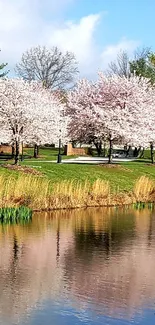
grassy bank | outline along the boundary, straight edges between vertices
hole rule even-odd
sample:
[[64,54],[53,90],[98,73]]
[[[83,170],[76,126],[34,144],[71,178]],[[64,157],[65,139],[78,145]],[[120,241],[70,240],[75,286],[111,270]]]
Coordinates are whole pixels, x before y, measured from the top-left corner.
[[80,207],[103,206],[111,206],[129,204],[139,202],[154,202],[155,198],[155,181],[143,176],[136,181],[132,191],[112,191],[109,182],[104,180],[98,179],[92,183],[86,180],[82,184],[80,181],[76,182],[72,181],[62,181],[58,183],[54,183],[47,178],[30,175],[26,175],[22,174],[6,176],[5,174],[0,176],[0,206],[2,207],[13,206],[11,207],[26,206],[34,210],[75,208]]
[[112,191],[121,191],[125,190],[128,191],[132,190],[135,183],[138,178],[144,175],[149,177],[155,180],[155,166],[153,166],[146,161],[138,162],[137,161],[129,163],[124,163],[112,165],[92,165],[70,164],[57,164],[45,162],[37,161],[34,162],[26,161],[25,160],[23,164],[30,167],[35,168],[35,170],[39,171],[48,179],[53,183],[59,183],[63,181],[71,181],[75,182],[75,183],[79,181],[84,184],[87,180],[92,184],[98,179],[108,182]]
[[[16,170],[0,167],[0,207],[5,206],[18,206],[25,205],[34,209],[49,209],[95,206],[100,206],[122,204],[129,204],[135,202],[145,202],[154,200],[155,166],[150,164],[148,157],[149,152],[146,151],[147,157],[143,159],[132,162],[123,162],[119,164],[110,165],[92,165],[70,164],[58,164],[47,161],[56,160],[58,151],[54,149],[45,148],[40,150],[41,157],[38,159],[30,158],[29,155],[33,153],[33,149],[29,149],[24,149],[25,158],[21,165],[23,170]],[[12,163],[10,159],[8,162],[1,159],[1,164]],[[29,169],[33,171],[33,174],[29,174]],[[32,175],[35,173],[39,175]]]
[[[137,179],[142,176],[145,175],[151,178],[155,178],[155,166],[152,166],[149,158],[150,154],[150,150],[145,150],[145,159],[140,159],[133,162],[123,162],[119,164],[110,166],[104,165],[98,165],[64,164],[58,164],[49,162],[57,159],[58,149],[54,148],[44,148],[40,148],[40,156],[37,160],[33,158],[33,148],[24,148],[24,160],[20,165],[30,167],[41,173],[44,177],[49,179],[53,183],[59,183],[62,181],[74,181],[75,183],[79,181],[83,183],[88,180],[92,184],[98,179],[108,182],[112,191],[131,191]],[[0,170],[0,174],[16,175],[16,171],[8,171],[1,168]],[[8,163],[4,159],[0,159],[1,164]],[[10,163],[13,163],[12,159],[7,161]],[[63,159],[72,157],[63,156]]]
[[[75,183],[79,181],[84,184],[87,180],[92,184],[98,179],[108,182],[110,187],[111,191],[117,192],[125,190],[130,191],[132,190],[137,179],[144,175],[155,179],[155,166],[150,165],[150,151],[145,149],[145,158],[137,160],[133,162],[125,162],[115,165],[110,166],[104,165],[92,165],[70,164],[57,164],[49,162],[48,161],[56,160],[57,158],[58,150],[54,148],[40,148],[40,158],[36,159],[32,158],[30,159],[28,158],[23,160],[22,165],[34,168],[34,169],[39,171],[47,178],[53,183],[59,183],[63,181],[71,181]],[[25,157],[33,154],[33,148],[25,148],[24,151]],[[63,159],[72,157],[63,156]]]
[[[58,183],[65,181],[68,181],[76,183],[80,181],[83,185],[87,181],[92,184],[98,179],[108,182],[112,192],[126,191],[130,191],[132,190],[137,179],[145,175],[151,179],[155,179],[155,166],[148,163],[147,161],[139,162],[122,163],[118,165],[106,166],[108,165],[94,165],[62,164],[58,164],[45,162],[36,160],[35,162],[27,161],[22,162],[22,166],[26,166],[31,168],[42,175],[42,177],[48,180],[53,184]],[[9,170],[5,168],[0,167],[0,175],[4,175],[8,176],[11,175],[15,177],[19,176],[19,172],[14,170]]]

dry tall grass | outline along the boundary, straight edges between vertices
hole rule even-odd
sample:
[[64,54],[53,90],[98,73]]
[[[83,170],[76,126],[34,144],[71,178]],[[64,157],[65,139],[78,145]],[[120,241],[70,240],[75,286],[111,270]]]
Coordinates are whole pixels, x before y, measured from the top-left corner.
[[64,181],[64,182],[53,184],[47,179],[40,177],[35,177],[34,175],[30,175],[20,174],[17,178],[13,177],[0,176],[0,206],[14,206],[25,205],[37,210],[42,209],[53,209],[70,208],[90,206],[99,205],[106,205],[110,200],[110,190],[109,183],[101,180],[98,180],[91,184],[87,181],[85,183]]
[[141,177],[136,183],[132,193],[110,193],[110,186],[108,182],[98,179],[92,184],[86,180],[85,183],[78,182],[64,181],[60,183],[52,184],[48,179],[31,175],[20,174],[16,179],[14,176],[7,177],[3,175],[0,176],[0,207],[11,206],[18,206],[25,205],[35,210],[75,208],[80,207],[103,206],[108,206],[130,204],[136,202],[149,202],[155,200],[155,183],[146,177]]
[[133,191],[135,197],[137,202],[147,202],[154,201],[155,187],[155,182],[147,177],[148,176],[143,176],[139,178],[135,184]]

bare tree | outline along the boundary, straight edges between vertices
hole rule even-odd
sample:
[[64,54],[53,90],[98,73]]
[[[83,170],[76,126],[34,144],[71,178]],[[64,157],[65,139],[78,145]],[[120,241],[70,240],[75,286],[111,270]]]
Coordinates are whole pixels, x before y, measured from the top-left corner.
[[22,55],[21,62],[16,65],[16,71],[19,76],[27,80],[38,80],[42,81],[45,87],[54,89],[59,88],[64,88],[64,87],[72,84],[74,80],[76,74],[78,73],[77,62],[73,53],[67,51],[64,55],[57,47],[54,47],[49,50],[44,46],[38,46],[32,48],[28,50]]
[[128,77],[132,75],[136,67],[135,64],[139,63],[139,65],[141,69],[148,64],[147,63],[147,62],[150,52],[151,54],[150,49],[149,47],[144,47],[142,48],[137,48],[133,54],[133,58],[129,58],[127,51],[120,50],[120,52],[118,53],[115,61],[111,61],[109,64],[109,69],[107,70],[107,74],[110,75],[115,74],[121,77],[123,76]]
[[138,47],[134,53],[134,61],[136,61],[142,59],[147,60],[149,55],[152,52],[150,47]]
[[116,74],[121,77],[123,76],[128,77],[130,74],[130,69],[128,53],[126,51],[122,51],[122,49],[117,55],[117,56],[116,60],[109,63],[109,69],[107,70],[107,74],[109,75]]

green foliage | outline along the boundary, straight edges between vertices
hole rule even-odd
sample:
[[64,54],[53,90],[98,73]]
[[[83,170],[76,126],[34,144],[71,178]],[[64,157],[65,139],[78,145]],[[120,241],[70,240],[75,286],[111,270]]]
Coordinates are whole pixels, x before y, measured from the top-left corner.
[[8,73],[8,71],[3,71],[3,69],[9,64],[5,63],[6,64],[3,63],[1,64],[0,65],[0,78],[1,78],[7,75]]
[[6,224],[7,223],[12,224],[22,222],[22,223],[26,223],[32,219],[32,210],[27,207],[21,206],[23,207],[14,208],[10,207],[6,207],[0,208],[0,223]]
[[150,79],[151,83],[154,84],[155,82],[155,55],[154,53],[147,50],[147,52],[140,57],[130,62],[129,61],[130,68],[130,72],[137,75],[137,76],[141,76]]
[[150,63],[155,67],[155,53],[151,53],[149,56]]
[[[1,78],[7,75],[8,71],[6,72],[4,72],[0,73],[0,78]],[[4,67],[8,66],[6,65],[8,64],[1,64],[0,67],[0,71],[4,69]]]

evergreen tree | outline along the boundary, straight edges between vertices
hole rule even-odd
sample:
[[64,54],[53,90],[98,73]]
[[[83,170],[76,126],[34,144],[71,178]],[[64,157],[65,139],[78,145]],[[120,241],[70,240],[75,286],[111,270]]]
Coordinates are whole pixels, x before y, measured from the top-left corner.
[[[9,64],[5,63],[1,63],[3,64],[0,64],[0,78],[1,78],[7,75],[8,73],[8,71],[3,71],[3,69]],[[1,50],[0,49],[0,51],[1,51]]]

